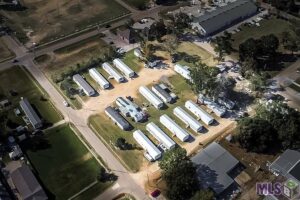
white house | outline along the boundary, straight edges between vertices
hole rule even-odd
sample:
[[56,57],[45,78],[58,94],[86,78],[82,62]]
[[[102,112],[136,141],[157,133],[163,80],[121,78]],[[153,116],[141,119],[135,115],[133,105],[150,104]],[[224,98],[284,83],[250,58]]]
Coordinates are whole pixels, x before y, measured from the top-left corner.
[[186,79],[191,81],[191,77],[189,67],[187,66],[183,66],[179,64],[176,64],[174,67],[175,72],[176,72]]
[[125,80],[124,76],[123,76],[112,67],[109,63],[106,62],[102,64],[103,69],[111,76],[119,83],[124,82]]
[[89,70],[89,75],[100,85],[102,89],[106,89],[110,87],[110,83],[94,68],[93,68]]
[[160,109],[164,106],[164,103],[150,90],[145,86],[141,86],[139,89],[139,92],[152,104],[155,108]]
[[201,108],[195,103],[193,101],[189,100],[187,102],[186,100],[185,106],[186,108],[199,118],[207,125],[211,125],[214,121],[214,118]]
[[195,119],[193,117],[180,107],[175,107],[177,108],[174,108],[173,112],[176,117],[177,117],[182,121],[194,131],[196,132],[200,132],[204,128],[202,124]]
[[135,76],[135,72],[124,63],[121,59],[117,58],[118,59],[114,59],[113,62],[116,68],[118,68],[126,77],[131,78]]

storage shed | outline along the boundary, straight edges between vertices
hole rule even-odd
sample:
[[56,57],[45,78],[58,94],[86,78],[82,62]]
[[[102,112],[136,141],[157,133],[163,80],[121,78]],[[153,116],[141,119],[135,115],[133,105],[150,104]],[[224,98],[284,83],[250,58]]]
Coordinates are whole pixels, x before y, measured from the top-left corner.
[[161,143],[162,143],[165,148],[170,149],[174,148],[176,145],[176,143],[165,133],[155,124],[156,123],[151,122],[146,125],[146,130],[155,138]]
[[175,107],[177,108],[174,108],[173,112],[175,116],[176,116],[187,125],[194,131],[196,132],[200,132],[204,128],[202,124],[195,119],[193,117],[180,107]]
[[112,67],[109,63],[106,62],[102,64],[102,68],[111,76],[119,83],[124,82],[125,80],[124,76],[123,76]]
[[186,108],[199,118],[207,125],[211,125],[214,121],[214,118],[201,108],[195,103],[193,101],[189,100],[187,102],[186,100],[185,106]]
[[135,76],[135,72],[122,61],[121,59],[117,58],[113,60],[113,62],[116,68],[118,68],[126,77],[131,78]]
[[190,71],[188,66],[183,66],[179,64],[176,64],[174,67],[175,72],[176,72],[186,79],[191,81]]
[[105,109],[106,116],[107,114],[108,116],[111,120],[115,122],[115,124],[123,130],[129,130],[131,126],[130,125],[128,121],[116,110],[112,107],[110,106]]
[[94,68],[90,69],[89,70],[89,75],[100,85],[102,89],[106,89],[110,87],[110,83]]
[[137,130],[133,132],[133,136],[134,138],[139,144],[146,152],[152,159],[152,161],[154,161],[160,158],[162,154],[160,150],[156,147],[142,131],[138,130]]
[[95,95],[96,92],[95,91],[83,78],[81,75],[77,74],[73,76],[73,80],[84,92],[87,96],[91,96]]
[[183,129],[168,116],[165,114],[160,117],[160,122],[171,132],[176,135],[176,137],[180,139],[180,140],[184,142],[185,141],[189,138],[189,133],[188,133]]
[[164,103],[150,90],[145,86],[141,86],[139,89],[139,92],[152,104],[155,108],[160,109],[164,106]]
[[160,85],[156,84],[152,86],[152,91],[161,99],[166,103],[171,103],[173,100],[172,96],[171,96],[167,91],[160,87]]

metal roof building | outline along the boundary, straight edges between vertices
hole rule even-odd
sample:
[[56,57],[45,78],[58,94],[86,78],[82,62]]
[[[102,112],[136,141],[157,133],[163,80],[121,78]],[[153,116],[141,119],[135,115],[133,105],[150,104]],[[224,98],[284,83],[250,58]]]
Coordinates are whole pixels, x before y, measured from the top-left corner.
[[203,188],[210,188],[217,194],[221,193],[235,183],[233,177],[230,177],[229,174],[240,162],[234,157],[225,149],[217,143],[213,142],[197,154],[190,160],[196,165],[197,169],[197,174]]
[[238,0],[221,7],[218,7],[214,10],[210,12],[207,12],[203,15],[193,18],[192,26],[194,29],[198,29],[203,35],[211,35],[229,27],[232,25],[237,23],[252,16],[256,13],[257,13],[257,7],[253,1],[247,0]]
[[135,72],[124,63],[121,59],[117,58],[113,60],[113,62],[116,68],[117,68],[123,73],[124,73],[125,76],[130,78],[135,76]]
[[188,80],[191,80],[190,71],[188,66],[183,66],[179,64],[176,64],[174,67],[175,72],[179,73],[181,76]]
[[160,122],[171,132],[176,135],[177,138],[184,142],[185,141],[190,137],[189,133],[188,133],[183,129],[168,116],[168,115],[165,114],[160,117]]
[[116,100],[116,104],[118,105],[121,112],[123,114],[126,116],[129,116],[133,118],[135,122],[138,122],[143,120],[145,116],[143,112],[138,108],[140,107],[131,101],[122,97],[118,97]]
[[124,82],[125,80],[124,76],[123,76],[112,67],[109,63],[106,62],[102,64],[102,68],[111,76],[119,83]]
[[113,120],[117,126],[118,126],[123,130],[129,130],[131,126],[130,125],[128,121],[116,110],[112,107],[110,106],[105,109],[105,113],[109,116],[109,118]]
[[160,150],[150,141],[148,137],[146,137],[142,131],[138,130],[137,130],[133,132],[133,136],[134,138],[143,148],[152,159],[153,161],[159,159],[161,156],[162,155]]
[[194,131],[196,132],[200,132],[204,128],[202,124],[195,119],[184,110],[180,107],[175,107],[177,108],[174,108],[173,112],[175,116],[176,116],[187,125]]
[[152,104],[155,108],[160,109],[164,106],[164,103],[150,90],[145,86],[141,86],[139,89],[139,92]]
[[23,165],[23,166],[18,168],[14,171],[11,174],[12,181],[16,188],[20,196],[23,200],[47,200],[48,198],[46,194],[34,175],[30,169],[27,165]]
[[175,147],[176,145],[176,143],[165,133],[155,124],[155,123],[151,122],[146,125],[146,130],[155,138],[161,143],[168,149],[171,149]]
[[110,83],[94,68],[90,69],[89,70],[89,75],[100,85],[102,89],[106,89],[110,87]]
[[195,103],[193,101],[189,100],[187,102],[186,100],[185,107],[195,115],[201,119],[206,125],[209,125],[213,123],[214,122],[214,118],[201,108]]
[[171,96],[167,91],[160,87],[160,85],[156,84],[152,86],[152,91],[161,99],[166,103],[171,103],[173,100],[172,96]]
[[73,76],[73,80],[84,92],[87,96],[93,96],[95,94],[95,90],[85,81],[81,75],[77,74]]
[[37,129],[42,127],[43,124],[42,121],[29,102],[29,101],[25,98],[23,99],[19,102],[20,106],[30,122],[33,127],[33,128]]
[[211,109],[217,116],[222,117],[226,114],[227,110],[223,107],[222,107],[215,103],[209,103],[211,104],[207,104],[207,107]]

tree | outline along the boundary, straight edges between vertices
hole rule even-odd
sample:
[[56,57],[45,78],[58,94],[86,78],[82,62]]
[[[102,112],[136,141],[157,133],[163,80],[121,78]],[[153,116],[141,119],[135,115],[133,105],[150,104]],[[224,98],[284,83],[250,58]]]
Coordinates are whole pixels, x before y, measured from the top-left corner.
[[257,117],[253,118],[247,117],[239,121],[237,129],[237,139],[240,145],[248,151],[260,153],[265,153],[269,151],[272,147],[273,142],[277,140],[272,139],[276,136],[276,132],[268,121]]
[[252,38],[251,38],[249,39],[248,39],[244,42],[239,45],[239,57],[241,61],[245,61],[247,59],[255,59],[257,55],[258,51],[256,40]]
[[185,200],[191,198],[197,190],[199,186],[198,180],[196,176],[196,169],[192,162],[186,154],[186,150],[178,147],[178,148],[173,149],[165,152],[161,161],[159,161],[159,165],[162,170],[162,177],[165,181],[168,187],[167,195],[170,200]]
[[214,193],[210,190],[199,190],[201,191],[197,191],[196,194],[189,200],[213,200],[214,198]]
[[257,74],[259,73],[256,73],[252,74],[252,75],[249,80],[251,84],[251,89],[255,91],[262,92],[264,91],[267,85],[267,79],[265,75]]
[[177,29],[182,30],[189,27],[190,26],[190,22],[192,21],[190,17],[186,14],[181,12],[175,15],[174,24],[175,25]]
[[215,46],[214,50],[219,53],[219,58],[222,59],[225,54],[230,54],[232,51],[233,50],[231,42],[231,34],[225,31],[224,34],[224,36],[219,36],[214,40]]
[[263,56],[267,56],[269,60],[272,60],[276,54],[277,50],[279,46],[279,40],[274,34],[270,34],[270,35],[263,36],[260,38],[260,42],[262,54]]
[[128,150],[132,149],[132,145],[126,142],[127,141],[123,138],[121,137],[117,139],[115,143],[115,146],[122,150]]

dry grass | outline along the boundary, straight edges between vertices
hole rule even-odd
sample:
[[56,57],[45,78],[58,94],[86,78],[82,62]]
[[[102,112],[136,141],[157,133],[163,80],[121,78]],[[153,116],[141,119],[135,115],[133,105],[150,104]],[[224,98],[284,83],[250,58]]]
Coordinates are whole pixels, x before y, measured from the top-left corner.
[[15,55],[12,51],[11,52],[5,44],[3,40],[3,39],[0,38],[0,62],[7,59],[14,57]]

